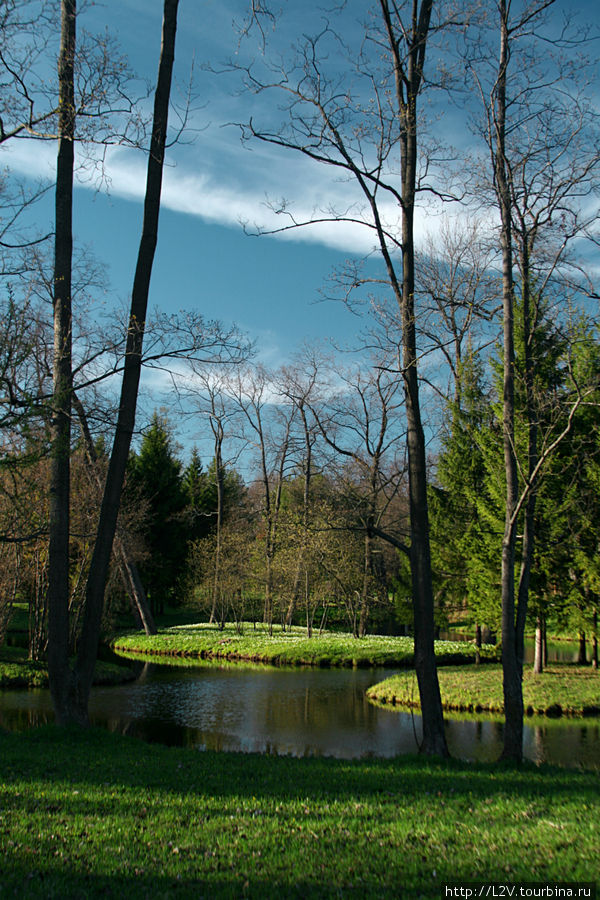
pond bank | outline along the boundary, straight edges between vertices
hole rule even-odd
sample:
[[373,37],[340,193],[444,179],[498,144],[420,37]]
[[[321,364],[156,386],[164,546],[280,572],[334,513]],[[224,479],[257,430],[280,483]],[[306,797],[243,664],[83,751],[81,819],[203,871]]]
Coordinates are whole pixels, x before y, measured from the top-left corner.
[[[150,636],[137,632],[116,637],[110,646],[117,652],[145,654],[153,657],[153,661],[160,662],[160,657],[181,656],[190,658],[235,660],[276,665],[334,667],[412,667],[414,663],[414,646],[412,638],[376,635],[368,635],[358,640],[348,633],[325,632],[308,638],[304,629],[294,627],[284,632],[275,627],[271,635],[265,625],[245,625],[242,633],[231,623],[223,629],[207,624],[195,624],[162,629],[158,635]],[[438,665],[462,664],[474,661],[475,649],[472,644],[450,641],[437,641],[435,645]],[[483,650],[484,657],[495,659],[496,648],[487,645]]]
[[[600,716],[600,673],[591,667],[554,664],[540,675],[534,675],[530,667],[525,669],[523,675],[523,694],[525,715],[568,716]],[[443,707],[454,711],[503,713],[502,668],[496,665],[441,668],[438,674]],[[399,673],[369,688],[366,695],[373,701],[395,705],[405,708],[419,708],[418,693],[415,680],[411,673]]]
[[[28,659],[27,652],[23,648],[4,646],[0,648],[0,689],[48,687],[48,675],[47,666],[44,661],[37,661]],[[122,666],[99,660],[97,660],[95,668],[93,685],[114,685],[135,679],[135,673]]]

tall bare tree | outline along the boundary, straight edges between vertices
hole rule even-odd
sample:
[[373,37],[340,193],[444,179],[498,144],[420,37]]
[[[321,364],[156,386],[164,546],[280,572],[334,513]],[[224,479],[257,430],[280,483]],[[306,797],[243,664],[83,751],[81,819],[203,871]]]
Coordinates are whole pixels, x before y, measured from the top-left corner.
[[61,0],[61,41],[58,67],[59,87],[59,134],[55,199],[54,333],[53,401],[52,418],[52,461],[50,491],[50,529],[48,586],[49,628],[48,665],[51,693],[58,720],[68,720],[67,696],[70,673],[68,658],[69,642],[69,568],[71,399],[72,377],[71,361],[72,331],[71,294],[73,179],[75,130],[74,69],[76,38],[76,0]]
[[[419,152],[420,100],[425,84],[425,65],[430,38],[442,27],[441,16],[433,22],[434,0],[411,0],[403,4],[381,0],[373,5],[360,49],[346,47],[341,32],[343,19],[338,19],[339,31],[327,24],[316,37],[306,38],[294,61],[281,75],[281,63],[274,64],[270,78],[249,65],[245,73],[248,86],[258,92],[273,91],[287,99],[285,123],[276,131],[259,127],[253,120],[244,129],[245,136],[297,152],[350,177],[365,204],[349,202],[345,210],[326,209],[304,221],[295,218],[285,203],[277,211],[291,217],[289,227],[333,220],[362,224],[371,233],[384,266],[386,279],[398,304],[402,327],[399,369],[405,393],[409,481],[410,525],[410,549],[415,637],[415,661],[423,719],[423,753],[448,755],[434,649],[433,597],[430,554],[425,439],[420,407],[415,299],[415,255],[414,216],[418,191],[435,189],[426,176],[434,155],[426,158]],[[254,21],[266,10],[262,3],[253,3]],[[397,210],[397,219],[390,221],[389,203]],[[342,73],[339,60],[348,60],[347,70]],[[329,77],[326,72],[327,60],[331,66]]]
[[[119,411],[87,586],[83,623],[75,666],[71,668],[68,661],[68,619],[65,608],[64,579],[68,577],[68,500],[62,491],[62,528],[54,542],[61,542],[55,553],[60,561],[56,566],[55,583],[50,593],[51,638],[49,652],[49,673],[56,718],[60,724],[75,722],[87,725],[89,696],[97,652],[105,589],[127,460],[135,419],[150,279],[157,240],[162,178],[177,21],[178,0],[165,0],[161,50],[155,95],[152,133],[149,151],[143,226],[131,301]],[[64,34],[61,52],[60,82],[65,101],[63,115],[70,115],[63,128],[70,137],[70,170],[65,172],[65,184],[57,184],[57,204],[72,191],[73,130],[74,126],[73,110],[73,63],[75,43],[75,0],[64,0],[63,25]],[[66,392],[70,398],[70,362],[65,364]],[[62,244],[67,244],[66,227],[61,225]],[[65,479],[64,462],[60,470],[61,478]],[[68,427],[60,435],[65,441]],[[65,150],[65,170],[69,157]],[[66,508],[66,529],[64,522]]]
[[[518,5],[496,0],[494,25],[499,46],[491,76],[482,77],[490,58],[470,64],[484,107],[483,133],[490,153],[491,185],[499,215],[502,264],[503,347],[503,438],[505,477],[505,520],[502,544],[501,577],[505,724],[503,758],[519,761],[522,757],[523,723],[522,677],[524,632],[527,610],[531,564],[533,558],[536,493],[544,466],[569,431],[586,389],[573,380],[566,409],[553,419],[542,437],[539,411],[534,400],[535,358],[533,353],[538,323],[546,296],[558,281],[563,297],[568,295],[570,278],[566,276],[567,250],[574,239],[597,238],[594,233],[598,212],[587,213],[585,200],[597,190],[600,161],[595,113],[584,84],[585,61],[576,54],[585,42],[572,25],[557,31],[546,17],[555,0],[536,0]],[[523,382],[525,427],[527,432],[527,463],[520,468],[516,444],[515,375],[515,315],[519,314],[524,346]],[[515,590],[518,524],[523,513],[523,539],[517,596]],[[585,294],[585,285],[579,280],[578,290]],[[567,64],[562,50],[569,48]]]

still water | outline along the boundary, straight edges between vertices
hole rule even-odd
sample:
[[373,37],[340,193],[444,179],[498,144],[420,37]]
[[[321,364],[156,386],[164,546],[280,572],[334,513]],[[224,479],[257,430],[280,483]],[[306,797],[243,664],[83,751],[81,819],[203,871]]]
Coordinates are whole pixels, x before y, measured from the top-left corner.
[[[170,745],[183,745],[206,749],[283,754],[296,756],[327,755],[340,758],[387,757],[416,752],[422,724],[418,715],[375,706],[366,700],[365,689],[393,673],[388,669],[303,669],[205,665],[191,668],[138,664],[137,680],[123,685],[93,689],[89,710],[93,722],[115,731]],[[600,768],[600,720],[536,719],[525,724],[524,754],[533,761]],[[499,756],[502,746],[502,722],[488,718],[467,719],[447,718],[447,740],[453,757],[491,761]],[[0,726],[12,729],[53,720],[49,691],[45,690],[0,692]]]

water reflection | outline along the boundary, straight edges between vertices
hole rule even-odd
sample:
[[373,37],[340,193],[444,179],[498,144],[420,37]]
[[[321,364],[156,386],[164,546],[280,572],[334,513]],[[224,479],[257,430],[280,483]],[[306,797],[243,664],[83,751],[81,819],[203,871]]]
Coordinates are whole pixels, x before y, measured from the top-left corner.
[[[421,734],[420,716],[375,706],[366,700],[365,689],[392,672],[388,670],[285,669],[205,666],[196,668],[167,667],[148,664],[140,665],[137,681],[114,687],[96,687],[92,692],[89,711],[93,722],[113,730],[161,743],[217,750],[287,754],[295,756],[329,755],[340,758],[387,757],[416,752]],[[524,755],[533,760],[572,765],[600,766],[600,725],[596,719],[577,722],[537,720],[525,725]],[[464,759],[493,760],[499,757],[502,747],[502,722],[489,718],[447,719],[447,737],[451,754]],[[0,691],[0,726],[16,729],[53,720],[49,691]]]

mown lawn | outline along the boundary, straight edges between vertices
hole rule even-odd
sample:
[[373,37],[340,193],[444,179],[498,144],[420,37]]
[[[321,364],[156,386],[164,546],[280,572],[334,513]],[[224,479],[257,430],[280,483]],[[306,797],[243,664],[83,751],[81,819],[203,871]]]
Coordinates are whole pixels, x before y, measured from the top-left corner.
[[[327,632],[308,638],[304,629],[296,627],[283,632],[277,627],[270,636],[266,626],[246,624],[241,635],[232,623],[221,630],[216,625],[194,624],[161,629],[158,635],[150,636],[137,632],[119,636],[112,641],[112,648],[118,652],[130,652],[160,656],[181,656],[252,661],[283,665],[344,666],[412,666],[414,661],[414,647],[412,638],[371,635],[358,639],[347,633]],[[465,663],[474,659],[474,645],[463,642],[437,641],[436,652],[439,664]],[[496,651],[494,647],[486,647],[483,654],[493,658]]]
[[[526,714],[573,715],[600,714],[600,672],[589,667],[555,664],[550,666],[541,675],[534,675],[530,667],[523,669],[523,695]],[[439,669],[439,678],[442,703],[446,709],[472,711],[503,712],[502,668],[494,664],[482,666],[473,665]],[[414,673],[398,673],[370,688],[367,692],[369,698],[380,702],[419,707],[419,698]]]
[[48,727],[17,735],[0,734],[0,896],[26,898],[115,897],[140,898],[178,897],[329,898],[440,898],[443,883],[456,880],[501,881],[598,881],[600,877],[599,795],[597,774],[526,765],[519,769],[412,758],[354,761],[215,753],[151,745],[98,730],[67,732]]

